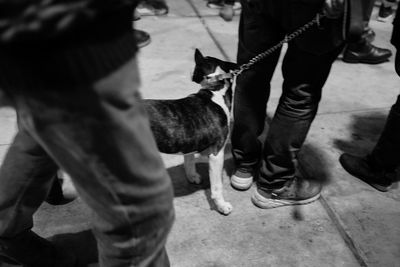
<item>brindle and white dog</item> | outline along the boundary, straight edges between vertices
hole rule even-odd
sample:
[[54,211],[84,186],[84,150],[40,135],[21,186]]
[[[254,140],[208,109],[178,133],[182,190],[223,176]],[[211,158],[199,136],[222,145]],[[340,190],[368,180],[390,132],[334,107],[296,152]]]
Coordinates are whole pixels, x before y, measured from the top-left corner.
[[144,104],[149,116],[152,130],[160,152],[169,154],[184,153],[184,169],[189,182],[199,184],[202,180],[195,167],[195,153],[209,156],[209,171],[211,196],[219,212],[226,215],[232,211],[232,205],[224,200],[223,193],[222,175],[224,160],[224,149],[229,137],[232,120],[233,78],[230,71],[236,68],[236,64],[224,61],[211,57],[204,57],[197,48],[195,54],[195,67],[192,80],[202,86],[199,91],[184,98],[172,100],[144,100]]

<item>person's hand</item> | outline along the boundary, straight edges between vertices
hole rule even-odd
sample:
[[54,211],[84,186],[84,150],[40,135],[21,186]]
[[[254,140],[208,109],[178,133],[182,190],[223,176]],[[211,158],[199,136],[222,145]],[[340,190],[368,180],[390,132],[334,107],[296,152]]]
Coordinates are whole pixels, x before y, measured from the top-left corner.
[[323,10],[327,17],[332,19],[340,17],[343,14],[344,10],[344,0],[325,0],[325,2]]

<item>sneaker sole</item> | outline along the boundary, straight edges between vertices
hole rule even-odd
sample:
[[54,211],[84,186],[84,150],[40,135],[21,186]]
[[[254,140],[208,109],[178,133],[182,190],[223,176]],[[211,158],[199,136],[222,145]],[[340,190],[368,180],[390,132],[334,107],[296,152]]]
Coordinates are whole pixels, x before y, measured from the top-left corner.
[[316,195],[310,198],[302,200],[294,200],[276,199],[266,198],[259,194],[257,190],[256,190],[254,194],[252,195],[251,199],[254,205],[255,205],[260,208],[265,209],[269,209],[286,206],[301,205],[308,204],[315,201],[320,198],[321,192]]
[[384,59],[376,61],[361,60],[353,59],[355,60],[351,59],[350,60],[348,59],[342,59],[344,62],[349,63],[355,64],[359,63],[364,64],[369,64],[374,65],[383,63],[388,62],[389,62],[389,59]]
[[[206,6],[211,9],[220,9],[224,6],[223,5],[213,4],[208,3]],[[239,5],[235,3],[233,6],[233,10],[237,11],[242,9],[241,5]]]
[[140,43],[137,43],[138,48],[142,48],[150,44],[151,42],[151,38],[150,38],[144,42]]
[[251,187],[253,183],[253,179],[252,177],[248,178],[241,178],[234,175],[231,178],[231,186],[236,189],[241,190],[247,190]]

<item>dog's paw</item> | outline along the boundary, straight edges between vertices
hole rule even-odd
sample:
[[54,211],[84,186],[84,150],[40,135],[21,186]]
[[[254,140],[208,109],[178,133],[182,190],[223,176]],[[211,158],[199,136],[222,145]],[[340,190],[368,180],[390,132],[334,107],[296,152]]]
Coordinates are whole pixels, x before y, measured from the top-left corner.
[[232,211],[233,209],[232,205],[228,202],[223,201],[223,202],[216,203],[218,211],[221,213],[225,215],[229,215]]
[[193,174],[186,174],[187,179],[190,183],[199,184],[203,181],[202,180],[200,174],[196,173],[191,173]]

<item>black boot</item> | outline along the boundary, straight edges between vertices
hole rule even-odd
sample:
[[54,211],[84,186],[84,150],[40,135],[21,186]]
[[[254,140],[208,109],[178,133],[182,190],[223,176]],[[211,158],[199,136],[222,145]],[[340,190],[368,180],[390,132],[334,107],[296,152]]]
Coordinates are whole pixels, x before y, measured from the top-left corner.
[[392,54],[391,50],[374,46],[369,42],[365,41],[361,43],[352,43],[348,44],[344,51],[343,56],[343,61],[347,63],[356,63],[375,64],[379,64],[388,61]]
[[345,153],[340,156],[339,160],[342,166],[347,172],[363,181],[367,183],[379,191],[386,192],[391,186],[395,176],[395,172],[386,172],[382,169],[378,168],[372,161],[370,157],[358,157]]
[[57,248],[49,241],[48,241],[29,230],[11,238],[0,238],[0,256],[7,258],[11,262],[15,262],[26,267],[78,267],[77,258],[72,254]]

